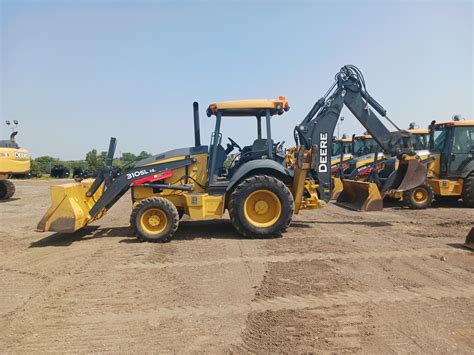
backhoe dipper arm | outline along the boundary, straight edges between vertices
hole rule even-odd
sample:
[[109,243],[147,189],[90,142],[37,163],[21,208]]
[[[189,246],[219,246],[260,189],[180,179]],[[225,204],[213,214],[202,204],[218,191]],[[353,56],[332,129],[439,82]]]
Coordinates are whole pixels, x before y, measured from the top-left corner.
[[[348,65],[343,67],[336,76],[336,80],[324,97],[317,102],[299,126],[295,126],[295,140],[300,144],[316,153],[313,175],[319,183],[318,192],[320,200],[329,201],[332,189],[331,182],[331,141],[342,109],[344,105],[348,108],[372,136],[382,149],[386,153],[400,157],[406,154],[411,155],[415,154],[411,147],[409,132],[399,130],[386,116],[386,110],[374,99],[367,92],[362,74],[355,66]],[[377,116],[373,110],[390,121],[398,131],[390,132]],[[329,96],[330,92],[335,88],[334,92]]]

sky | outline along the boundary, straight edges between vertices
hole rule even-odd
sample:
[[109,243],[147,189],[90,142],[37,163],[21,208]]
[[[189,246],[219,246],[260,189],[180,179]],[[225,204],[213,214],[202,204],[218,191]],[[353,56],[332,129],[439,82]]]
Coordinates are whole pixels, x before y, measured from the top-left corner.
[[[154,154],[194,144],[192,109],[193,100],[200,103],[202,142],[209,142],[215,119],[205,116],[205,109],[211,103],[224,100],[287,97],[291,110],[272,120],[272,135],[275,141],[285,140],[287,147],[294,144],[292,137],[293,129],[331,85],[335,75],[344,64],[355,64],[364,74],[368,91],[387,109],[389,117],[405,129],[411,121],[425,128],[431,120],[450,120],[455,113],[473,120],[473,2],[439,1],[368,2],[360,1],[303,2],[295,1],[121,1],[42,1],[0,0],[0,139],[6,139],[10,132],[3,121],[17,119],[20,123],[19,144],[29,149],[33,157],[49,155],[65,159],[82,159],[90,149],[106,150],[110,136],[118,138],[118,153],[147,151]],[[242,146],[251,144],[256,137],[255,120],[250,118],[225,118],[222,125],[223,143],[229,136]],[[346,119],[340,124],[340,134],[362,133],[364,129],[346,108],[341,115]]]

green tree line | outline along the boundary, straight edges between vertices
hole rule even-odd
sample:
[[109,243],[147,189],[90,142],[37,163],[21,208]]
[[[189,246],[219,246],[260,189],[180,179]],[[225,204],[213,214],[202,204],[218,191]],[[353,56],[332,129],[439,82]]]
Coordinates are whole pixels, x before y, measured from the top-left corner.
[[[80,160],[65,161],[55,157],[49,156],[41,156],[31,160],[31,172],[35,175],[40,176],[44,174],[49,174],[51,169],[55,165],[62,165],[69,169],[80,168],[85,171],[86,170],[94,172],[105,166],[107,154],[105,151],[100,153],[95,149],[90,150],[92,151],[87,152],[84,159]],[[138,155],[128,152],[123,153],[120,158],[114,158],[113,162],[113,166],[118,169],[125,169],[134,162],[150,157],[152,154],[142,150]]]

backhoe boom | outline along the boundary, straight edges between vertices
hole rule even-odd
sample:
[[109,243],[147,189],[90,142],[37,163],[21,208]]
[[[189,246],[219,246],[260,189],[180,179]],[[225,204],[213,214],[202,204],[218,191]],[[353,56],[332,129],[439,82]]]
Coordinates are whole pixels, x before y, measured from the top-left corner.
[[[347,107],[372,136],[385,153],[403,159],[411,159],[406,156],[415,156],[410,140],[410,133],[399,129],[394,125],[397,130],[391,133],[375,113],[375,111],[393,123],[386,115],[386,110],[367,92],[362,74],[355,66],[348,65],[343,67],[336,76],[336,80],[324,97],[318,100],[301,124],[295,127],[295,137],[297,145],[301,144],[307,150],[312,150],[316,155],[312,173],[319,184],[318,189],[319,199],[329,201],[332,189],[331,170],[331,143],[343,106]],[[417,177],[413,183],[421,179]],[[329,96],[334,87],[334,92]],[[399,179],[393,179],[400,183]]]

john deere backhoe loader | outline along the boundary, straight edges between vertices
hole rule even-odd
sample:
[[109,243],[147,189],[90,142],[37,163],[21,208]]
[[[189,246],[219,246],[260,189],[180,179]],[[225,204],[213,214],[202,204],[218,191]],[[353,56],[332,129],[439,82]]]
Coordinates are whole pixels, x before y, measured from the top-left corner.
[[[389,156],[380,151],[381,149],[370,134],[358,135],[360,136],[353,135],[353,145],[352,149],[355,157],[342,164],[337,165],[332,171],[334,176],[333,181],[334,185],[332,199],[337,199],[343,189],[342,179],[357,180],[365,181],[370,177],[374,178],[373,169],[383,172],[379,180],[379,190],[384,189],[380,185],[380,181],[392,174],[394,169],[398,168],[398,161],[396,157]],[[407,130],[411,135],[411,143],[414,150],[420,158],[425,164],[430,157],[429,146],[429,129],[409,129]],[[396,193],[392,191],[389,196],[396,199],[402,199],[402,192]],[[419,193],[415,194],[414,191],[405,191],[404,193],[418,196]],[[418,188],[430,188],[424,185]],[[418,203],[416,206],[422,206]]]
[[[13,174],[22,174],[30,171],[30,156],[28,150],[19,147],[15,140],[15,138],[18,133],[16,129],[18,122],[14,120],[14,127],[9,140],[0,140],[0,200],[5,200],[11,198],[15,192],[15,185],[8,178]],[[9,126],[11,121],[6,121]]]
[[[106,167],[100,171],[96,179],[52,187],[52,205],[38,225],[39,231],[73,232],[102,217],[124,193],[131,189],[132,206],[131,223],[133,233],[142,241],[162,242],[169,240],[178,228],[180,214],[186,214],[193,220],[221,218],[227,209],[233,225],[241,235],[265,237],[279,235],[285,231],[294,214],[304,208],[322,208],[331,196],[331,142],[339,115],[344,105],[348,107],[384,149],[400,157],[400,167],[393,176],[391,185],[394,189],[415,187],[425,179],[426,171],[418,162],[410,146],[410,134],[403,131],[392,133],[385,127],[370,107],[386,117],[385,111],[367,92],[362,74],[353,66],[345,66],[339,72],[333,85],[295,129],[296,148],[293,167],[284,167],[285,156],[280,155],[271,135],[271,118],[282,114],[290,108],[284,96],[274,100],[249,100],[220,102],[209,105],[207,112],[208,116],[215,116],[216,122],[209,147],[201,145],[197,104],[194,105],[195,129],[195,146],[173,150],[139,162],[119,176],[114,178],[112,172],[112,160],[117,140],[111,138]],[[257,134],[253,144],[242,147],[230,137],[226,149],[222,145],[221,123],[226,119],[240,119],[244,116],[257,117]],[[235,148],[239,151],[232,163],[225,169],[224,162]],[[371,190],[370,183],[357,183],[359,190]],[[262,122],[265,118],[266,137],[262,137]]]

